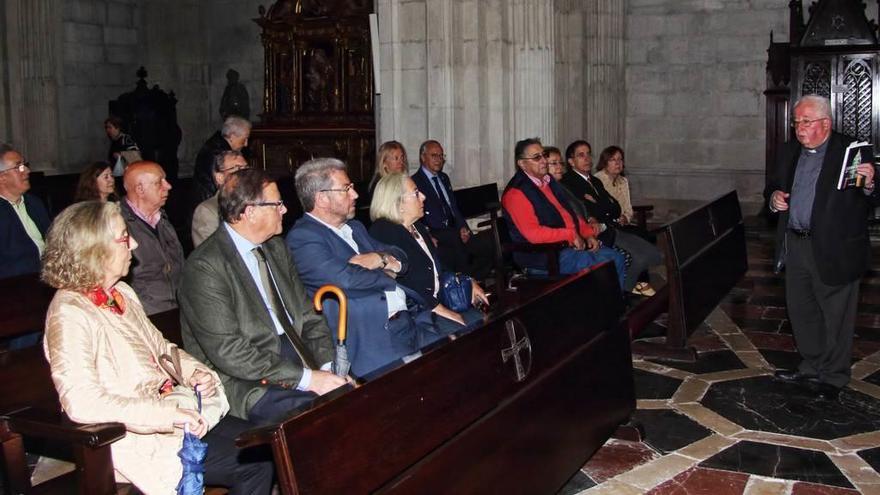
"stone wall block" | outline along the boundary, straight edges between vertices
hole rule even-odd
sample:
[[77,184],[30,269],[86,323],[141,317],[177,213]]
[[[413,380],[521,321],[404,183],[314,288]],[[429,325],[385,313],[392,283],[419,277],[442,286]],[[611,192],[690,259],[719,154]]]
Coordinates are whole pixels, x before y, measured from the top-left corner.
[[64,0],[62,3],[64,7],[62,18],[63,20],[84,23],[97,24],[101,25],[105,23],[107,6],[105,1],[95,0]]
[[634,116],[659,116],[665,114],[666,107],[665,102],[663,97],[655,94],[636,93],[628,95],[627,102],[627,114]]
[[118,64],[129,63],[132,61],[137,60],[138,56],[138,50],[136,45],[110,45],[106,47],[106,61],[112,64]]
[[88,24],[77,22],[64,22],[63,26],[64,32],[64,43],[78,43],[95,45],[99,45],[103,43],[103,31],[100,25],[94,24]]
[[763,118],[762,105],[762,101],[763,95],[757,90],[752,92],[733,92],[720,95],[717,99],[717,112],[721,115],[744,116],[753,116]]
[[401,92],[402,113],[404,114],[413,109],[425,109],[427,100],[427,78],[425,72],[420,70],[405,70],[401,72],[401,87],[394,90]]
[[664,93],[671,88],[669,73],[661,68],[653,65],[639,66],[629,67],[626,74],[626,86],[628,93]]
[[399,44],[400,58],[399,65],[401,70],[420,69],[425,69],[427,56],[425,44],[416,42],[404,42]]
[[426,33],[426,8],[424,2],[412,2],[410,3],[401,3],[398,7],[398,18],[399,34],[398,41],[415,41],[424,40]]
[[134,27],[134,14],[135,6],[130,3],[124,3],[116,1],[110,1],[107,5],[107,23],[110,25],[124,27]]
[[108,45],[135,45],[138,41],[138,30],[131,28],[125,28],[105,26],[104,29],[104,42]]
[[104,61],[105,50],[103,46],[72,44],[64,44],[63,49],[63,59],[68,62],[89,63],[98,63]]
[[626,31],[628,39],[636,39],[658,37],[666,34],[666,27],[665,16],[661,15],[628,15],[626,21]]

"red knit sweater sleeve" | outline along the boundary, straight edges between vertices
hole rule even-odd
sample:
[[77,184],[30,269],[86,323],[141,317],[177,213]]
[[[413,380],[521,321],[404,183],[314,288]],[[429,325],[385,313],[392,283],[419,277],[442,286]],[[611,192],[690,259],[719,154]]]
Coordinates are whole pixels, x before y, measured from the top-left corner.
[[531,244],[541,244],[557,242],[571,242],[575,236],[573,230],[565,228],[553,228],[540,225],[533,207],[521,190],[511,188],[502,195],[502,205],[512,219],[517,229]]

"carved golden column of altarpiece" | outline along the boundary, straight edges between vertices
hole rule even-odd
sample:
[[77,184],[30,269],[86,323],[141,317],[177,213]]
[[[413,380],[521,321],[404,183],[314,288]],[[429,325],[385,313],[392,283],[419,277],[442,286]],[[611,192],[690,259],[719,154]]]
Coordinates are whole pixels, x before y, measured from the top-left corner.
[[373,107],[373,78],[368,15],[372,12],[372,0],[279,0],[267,10],[260,6],[260,17],[253,20],[261,27],[265,58],[265,86],[263,96],[263,111],[251,134],[250,147],[255,153],[256,164],[279,177],[292,175],[300,164],[314,157],[335,157],[347,162],[351,181],[356,182],[370,180],[375,160],[375,123]]

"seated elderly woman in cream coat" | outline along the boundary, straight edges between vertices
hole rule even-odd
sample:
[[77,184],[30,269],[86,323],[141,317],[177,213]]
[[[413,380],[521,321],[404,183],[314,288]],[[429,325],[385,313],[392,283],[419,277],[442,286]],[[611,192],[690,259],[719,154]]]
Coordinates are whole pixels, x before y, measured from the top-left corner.
[[[147,494],[172,494],[181,477],[182,469],[177,453],[181,447],[184,425],[209,445],[205,466],[205,483],[230,487],[230,493],[270,493],[273,467],[266,461],[246,463],[239,462],[234,438],[253,425],[233,417],[223,417],[230,408],[217,374],[184,352],[175,349],[150,322],[132,288],[119,280],[128,272],[132,250],[137,248],[137,241],[129,236],[118,205],[114,203],[88,201],[73,205],[61,213],[48,232],[43,262],[42,279],[58,289],[48,309],[44,348],[62,408],[73,421],[83,423],[120,422],[126,426],[127,436],[112,444],[111,451],[118,480],[130,482]],[[162,355],[170,356],[179,353],[181,383],[174,392],[172,375],[159,364]],[[203,413],[196,412],[194,403],[178,399],[190,388],[200,391],[203,401]]]

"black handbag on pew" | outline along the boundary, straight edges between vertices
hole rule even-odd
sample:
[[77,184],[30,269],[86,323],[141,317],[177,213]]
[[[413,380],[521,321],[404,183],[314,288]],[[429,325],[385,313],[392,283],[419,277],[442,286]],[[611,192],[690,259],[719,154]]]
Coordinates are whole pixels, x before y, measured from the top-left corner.
[[440,275],[439,299],[443,305],[455,312],[461,312],[470,308],[472,299],[472,281],[470,276],[462,274],[448,272]]

